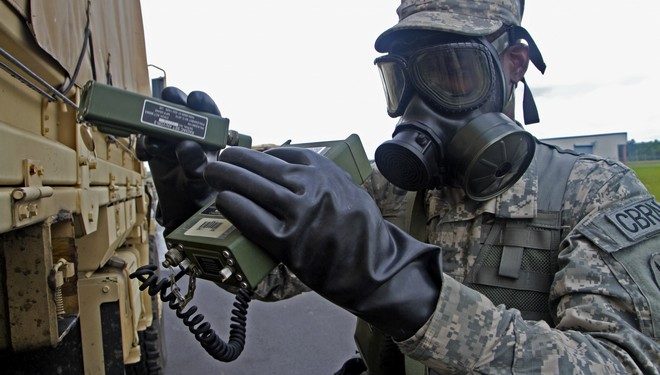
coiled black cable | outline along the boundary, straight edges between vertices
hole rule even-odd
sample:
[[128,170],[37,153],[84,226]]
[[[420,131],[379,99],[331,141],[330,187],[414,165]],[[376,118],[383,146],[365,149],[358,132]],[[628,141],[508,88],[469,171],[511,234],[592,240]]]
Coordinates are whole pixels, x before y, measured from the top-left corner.
[[[157,267],[153,265],[147,265],[139,268],[128,276],[132,279],[136,278],[142,283],[139,288],[142,292],[146,289],[151,296],[158,294],[161,300],[168,303],[169,307],[175,311],[177,315],[194,335],[196,339],[207,352],[215,359],[224,362],[230,362],[236,359],[244,349],[246,333],[247,310],[252,294],[250,290],[243,288],[238,291],[235,302],[233,304],[234,308],[231,312],[231,319],[229,341],[226,343],[217,335],[208,322],[204,322],[204,314],[195,314],[198,310],[197,306],[190,306],[185,312],[173,292],[167,293],[172,284],[168,278],[159,279],[156,273]],[[174,280],[177,281],[182,277],[187,274],[187,270],[182,270],[175,275]]]

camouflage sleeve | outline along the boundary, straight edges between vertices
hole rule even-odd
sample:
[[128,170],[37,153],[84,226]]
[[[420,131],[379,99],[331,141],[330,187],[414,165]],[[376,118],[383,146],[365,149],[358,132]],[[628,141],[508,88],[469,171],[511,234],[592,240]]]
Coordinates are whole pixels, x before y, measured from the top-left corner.
[[387,180],[385,178],[376,167],[375,163],[372,163],[373,172],[365,182],[363,186],[374,200],[381,212],[383,218],[401,227],[401,223],[406,219],[406,201],[408,198],[408,192],[395,186]]
[[444,275],[442,288],[436,310],[427,323],[412,337],[398,344],[404,353],[443,373],[539,373],[658,374],[660,363],[660,293],[658,285],[660,276],[660,208],[633,174],[622,166],[606,165],[604,161],[586,160],[576,163],[565,196],[565,206],[576,223],[562,244],[560,255],[560,270],[555,276],[550,301],[555,310],[556,327],[552,328],[543,321],[524,321],[517,310],[495,305],[483,295]]
[[255,298],[262,301],[269,302],[277,301],[293,297],[304,292],[310,291],[310,289],[304,284],[283,264],[280,264],[275,268],[259,283],[255,289]]

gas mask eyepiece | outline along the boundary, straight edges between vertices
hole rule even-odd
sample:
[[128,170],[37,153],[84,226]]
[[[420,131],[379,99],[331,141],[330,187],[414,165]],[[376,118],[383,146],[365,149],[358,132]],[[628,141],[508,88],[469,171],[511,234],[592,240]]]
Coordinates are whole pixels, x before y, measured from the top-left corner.
[[490,97],[498,79],[494,58],[486,46],[476,42],[468,42],[444,44],[423,48],[406,57],[391,54],[377,58],[374,63],[378,68],[386,95],[388,114],[394,118],[402,115],[414,92],[420,95],[444,111],[451,113],[459,113],[472,110],[484,104]]

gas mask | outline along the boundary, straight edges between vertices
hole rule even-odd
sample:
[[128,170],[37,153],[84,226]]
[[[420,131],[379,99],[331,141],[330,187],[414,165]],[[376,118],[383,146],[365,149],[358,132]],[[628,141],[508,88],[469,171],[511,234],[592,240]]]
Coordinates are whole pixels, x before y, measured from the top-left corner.
[[[376,59],[375,64],[379,69],[387,99],[388,113],[391,117],[400,117],[391,140],[380,145],[375,152],[375,161],[382,174],[396,186],[409,191],[417,191],[445,186],[461,187],[472,200],[483,201],[495,197],[513,185],[527,169],[534,155],[535,144],[534,137],[501,112],[511,98],[496,48],[483,37],[464,42],[438,44],[416,50],[405,57],[391,54]],[[525,102],[529,91],[526,86]]]

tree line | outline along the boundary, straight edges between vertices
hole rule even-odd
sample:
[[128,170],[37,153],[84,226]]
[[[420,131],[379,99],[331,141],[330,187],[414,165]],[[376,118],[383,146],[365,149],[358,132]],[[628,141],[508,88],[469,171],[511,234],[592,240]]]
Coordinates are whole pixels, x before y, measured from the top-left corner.
[[627,160],[630,161],[658,160],[660,160],[660,141],[656,140],[647,142],[637,142],[633,139],[629,141],[628,140],[626,149],[627,153]]

